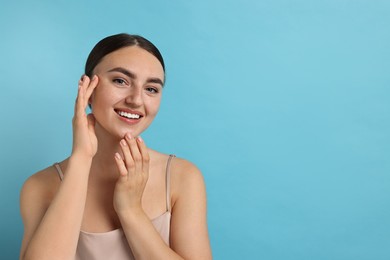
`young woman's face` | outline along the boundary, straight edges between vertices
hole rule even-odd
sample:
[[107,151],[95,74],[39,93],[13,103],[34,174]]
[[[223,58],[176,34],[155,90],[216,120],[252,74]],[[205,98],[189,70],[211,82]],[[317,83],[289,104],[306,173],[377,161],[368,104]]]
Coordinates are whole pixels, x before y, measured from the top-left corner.
[[96,119],[98,124],[110,134],[118,138],[123,138],[125,134],[129,132],[134,137],[140,135],[151,123],[155,117],[159,109],[161,99],[164,80],[164,71],[162,66],[157,58],[145,50],[136,46],[122,48],[105,56],[99,64],[95,67],[94,72],[99,78],[99,83],[91,98],[92,111]]

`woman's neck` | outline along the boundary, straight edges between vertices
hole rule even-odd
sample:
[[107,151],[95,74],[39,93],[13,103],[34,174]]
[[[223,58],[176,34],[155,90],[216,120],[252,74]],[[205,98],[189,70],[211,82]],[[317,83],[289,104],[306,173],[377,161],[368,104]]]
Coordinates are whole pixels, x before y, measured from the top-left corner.
[[115,137],[110,134],[98,124],[96,124],[95,129],[96,134],[98,141],[98,147],[97,152],[94,157],[92,162],[91,173],[92,174],[97,177],[112,178],[118,178],[118,172],[114,157],[116,152],[119,152],[121,155],[121,151],[119,143],[120,139]]

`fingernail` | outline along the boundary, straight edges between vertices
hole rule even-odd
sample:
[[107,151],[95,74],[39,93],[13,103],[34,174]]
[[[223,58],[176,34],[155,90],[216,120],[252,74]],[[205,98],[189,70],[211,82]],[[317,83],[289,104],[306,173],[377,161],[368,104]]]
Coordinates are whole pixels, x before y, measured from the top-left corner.
[[143,143],[144,142],[141,136],[139,136],[136,138],[140,141],[139,142]]
[[122,139],[120,142],[122,146],[127,146],[127,145],[126,141]]
[[126,136],[126,138],[131,139],[132,139],[132,137],[130,133],[127,133]]
[[115,153],[115,158],[119,160],[121,160],[122,159],[119,153]]

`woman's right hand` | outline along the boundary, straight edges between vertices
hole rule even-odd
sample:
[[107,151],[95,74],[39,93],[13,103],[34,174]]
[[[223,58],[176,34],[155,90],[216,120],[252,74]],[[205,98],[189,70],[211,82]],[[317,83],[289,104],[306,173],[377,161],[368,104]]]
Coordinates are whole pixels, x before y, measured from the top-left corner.
[[91,158],[96,154],[97,150],[97,138],[95,132],[95,119],[92,113],[88,115],[86,113],[86,109],[88,105],[91,96],[94,90],[98,84],[98,78],[95,74],[91,80],[88,76],[84,75],[79,82],[77,99],[76,97],[74,116],[72,121],[73,127],[73,142],[72,155],[79,155],[84,157]]

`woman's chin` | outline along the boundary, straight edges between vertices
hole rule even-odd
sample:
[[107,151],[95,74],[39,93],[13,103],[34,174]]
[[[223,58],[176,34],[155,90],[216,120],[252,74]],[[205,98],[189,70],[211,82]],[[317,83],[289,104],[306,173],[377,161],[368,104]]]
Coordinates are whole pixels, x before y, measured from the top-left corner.
[[97,127],[96,130],[101,133],[98,135],[102,138],[106,138],[104,136],[109,139],[114,139],[119,142],[119,141],[125,137],[125,135],[129,133],[132,137],[136,137],[140,135],[141,133],[142,132],[138,130],[140,129],[128,128],[108,128],[106,129],[102,127]]
[[137,137],[140,134],[139,131],[133,130],[135,129],[127,129],[119,131],[118,136],[118,138],[122,139],[124,138],[126,134],[130,134],[132,138],[133,137]]

